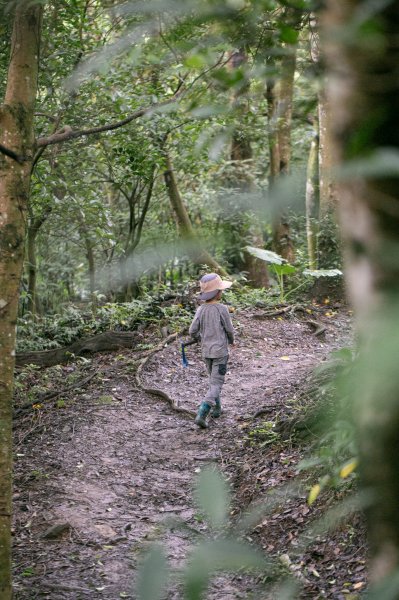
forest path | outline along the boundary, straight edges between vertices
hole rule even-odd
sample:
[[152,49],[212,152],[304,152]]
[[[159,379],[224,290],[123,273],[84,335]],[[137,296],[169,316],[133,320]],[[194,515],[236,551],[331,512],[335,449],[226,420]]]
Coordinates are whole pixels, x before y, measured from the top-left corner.
[[[273,318],[264,321],[254,320],[250,315],[258,311],[239,311],[232,317],[238,332],[238,346],[232,352],[222,398],[224,413],[220,419],[211,421],[209,429],[200,431],[190,419],[173,411],[166,402],[144,393],[136,386],[132,364],[134,352],[114,353],[93,358],[92,363],[100,372],[86,389],[69,393],[62,410],[51,409],[51,426],[29,432],[17,449],[15,497],[15,566],[16,598],[22,600],[38,598],[61,599],[103,599],[136,598],[132,586],[143,545],[157,539],[166,545],[168,556],[174,566],[181,565],[195,532],[206,534],[208,524],[201,522],[192,501],[193,476],[208,462],[216,463],[224,470],[230,457],[243,452],[243,420],[265,406],[277,411],[297,390],[298,383],[311,367],[319,363],[334,349],[346,344],[350,338],[350,316],[345,309],[335,311],[325,308],[317,316],[328,328],[323,340],[310,334],[309,327],[298,317]],[[160,388],[179,401],[182,405],[195,411],[206,387],[206,372],[197,346],[187,348],[189,368],[182,368],[178,344],[174,342],[153,356],[147,364],[142,377],[146,385]],[[211,600],[232,600],[236,598],[259,598],[251,578],[222,576],[216,578],[207,597]],[[49,539],[42,537],[48,528],[59,523],[69,524],[64,531]],[[166,517],[178,517],[188,528],[163,528]],[[172,587],[167,600],[181,598],[181,591]]]

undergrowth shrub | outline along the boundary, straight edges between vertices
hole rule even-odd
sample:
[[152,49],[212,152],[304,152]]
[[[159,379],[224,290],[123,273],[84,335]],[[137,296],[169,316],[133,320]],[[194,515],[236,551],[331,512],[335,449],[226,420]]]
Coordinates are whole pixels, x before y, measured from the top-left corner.
[[332,353],[328,361],[315,369],[306,389],[299,397],[294,415],[293,434],[300,432],[299,438],[308,444],[307,457],[301,461],[298,467],[298,471],[310,471],[318,477],[318,481],[310,491],[309,500],[311,504],[325,487],[340,488],[347,485],[352,479],[357,465],[357,451],[355,439],[355,429],[352,409],[351,394],[351,382],[354,366],[354,352],[349,348],[343,348],[338,351]]
[[97,309],[94,313],[87,309],[81,309],[73,305],[66,306],[62,313],[33,320],[29,314],[18,320],[17,333],[17,351],[27,351],[43,349],[50,349],[68,345],[80,338],[97,334],[112,329],[122,331],[129,331],[135,328],[140,320],[145,316],[147,308],[147,302],[134,301],[123,304],[107,304]]

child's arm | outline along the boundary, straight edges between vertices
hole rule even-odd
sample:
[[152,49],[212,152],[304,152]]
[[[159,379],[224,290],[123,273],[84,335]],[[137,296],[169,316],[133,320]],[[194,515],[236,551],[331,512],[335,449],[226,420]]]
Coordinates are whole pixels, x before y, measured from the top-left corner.
[[195,339],[198,339],[200,335],[200,325],[199,312],[199,308],[196,312],[195,316],[189,328],[189,335]]
[[221,316],[221,321],[226,333],[229,344],[234,344],[235,342],[235,333],[229,312],[228,311],[227,307],[223,307],[226,309],[222,311]]

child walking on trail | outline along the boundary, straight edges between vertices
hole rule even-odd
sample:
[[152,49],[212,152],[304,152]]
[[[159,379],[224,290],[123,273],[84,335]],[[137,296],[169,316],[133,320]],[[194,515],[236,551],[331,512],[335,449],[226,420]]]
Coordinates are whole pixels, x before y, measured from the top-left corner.
[[228,344],[234,344],[234,331],[228,308],[220,302],[223,290],[231,287],[232,282],[222,280],[218,274],[210,273],[202,277],[200,281],[201,293],[198,297],[205,302],[198,309],[189,329],[189,334],[195,338],[200,336],[202,353],[209,375],[209,388],[198,410],[195,422],[200,428],[207,428],[206,418],[209,413],[215,418],[221,416],[221,407],[220,394],[225,378],[229,354],[228,349]]

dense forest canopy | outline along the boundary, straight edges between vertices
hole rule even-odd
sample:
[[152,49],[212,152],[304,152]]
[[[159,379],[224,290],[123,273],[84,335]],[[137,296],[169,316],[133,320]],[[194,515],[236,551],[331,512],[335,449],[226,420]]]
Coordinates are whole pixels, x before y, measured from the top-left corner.
[[[167,254],[178,267],[188,268],[187,260],[174,249],[179,236],[163,178],[166,154],[170,157],[181,194],[186,203],[195,229],[205,238],[210,254],[236,274],[249,270],[242,258],[243,246],[256,240],[273,248],[272,198],[268,191],[270,147],[277,145],[273,140],[275,125],[268,122],[268,110],[276,110],[275,124],[285,118],[277,113],[287,103],[283,98],[279,109],[268,106],[267,86],[277,89],[285,57],[296,54],[295,85],[292,114],[286,126],[292,139],[290,170],[304,173],[312,137],[316,134],[317,70],[310,54],[311,35],[308,13],[303,6],[290,10],[275,4],[248,9],[223,4],[194,13],[192,8],[163,4],[161,15],[157,4],[146,6],[146,14],[140,14],[141,6],[109,7],[100,2],[49,4],[44,13],[42,46],[35,119],[37,139],[46,139],[55,132],[91,130],[116,123],[145,108],[149,113],[115,130],[80,137],[62,144],[39,148],[34,170],[29,214],[31,249],[23,284],[29,311],[35,294],[35,307],[44,302],[43,309],[55,310],[61,300],[87,298],[90,291],[121,299],[132,282],[165,267],[160,256],[154,268],[144,262],[138,275],[126,273],[125,262],[160,240],[168,244]],[[290,205],[303,216],[305,189],[303,177],[289,189]],[[304,237],[303,223],[293,235]],[[241,15],[233,24],[230,13]],[[257,226],[259,215],[263,226]]]

